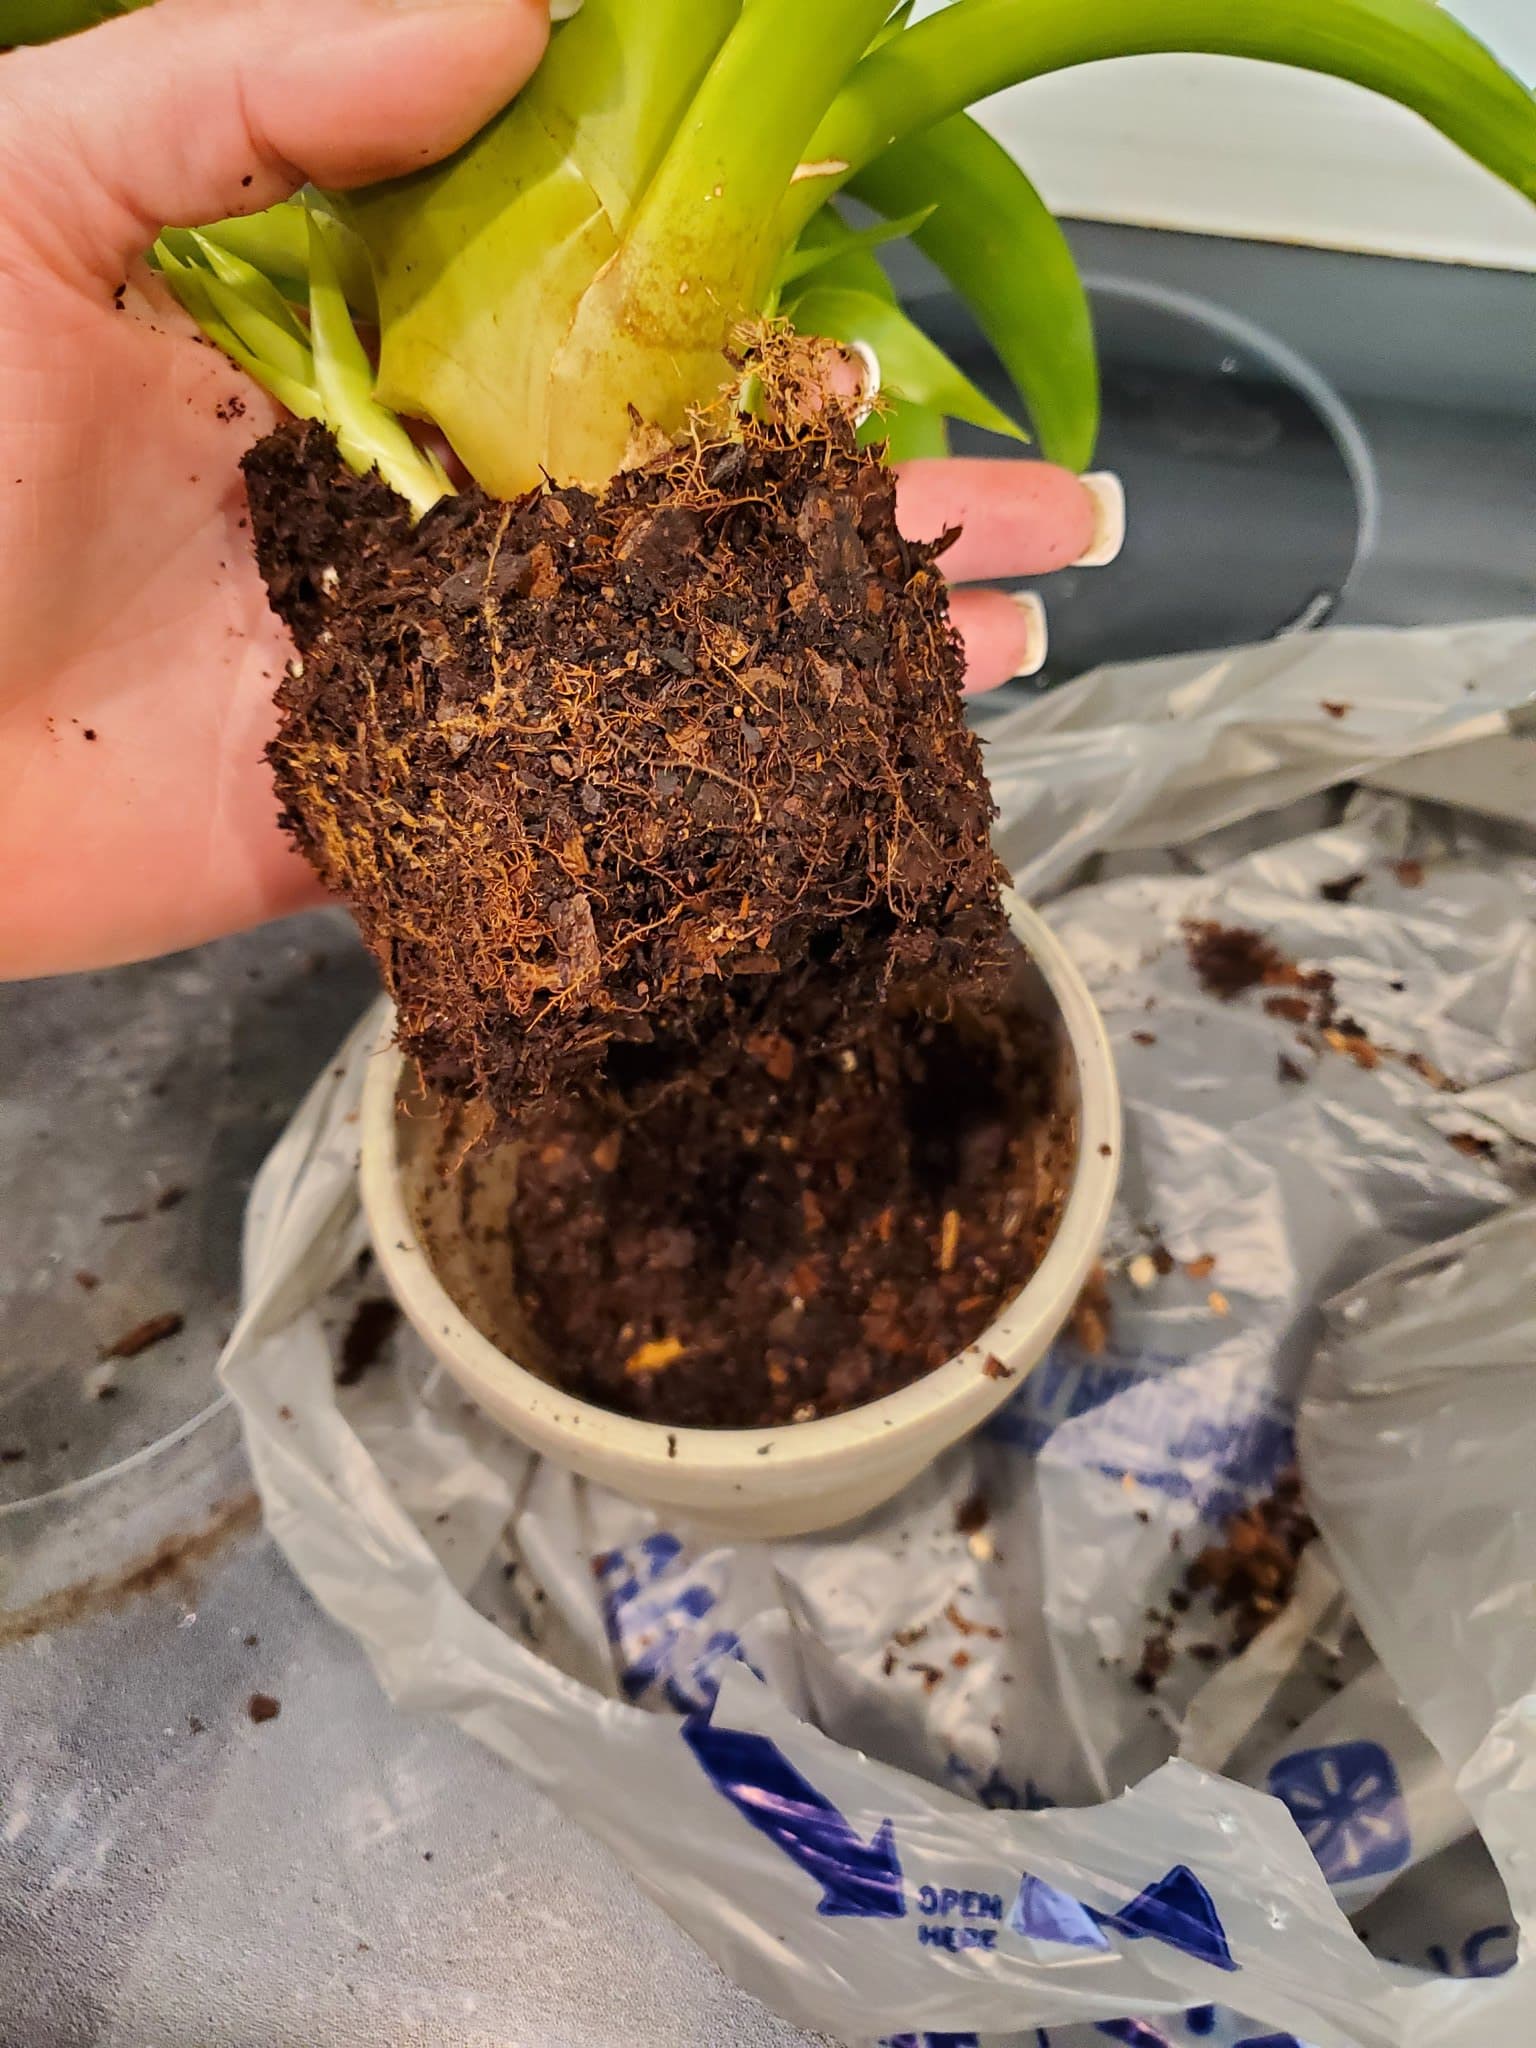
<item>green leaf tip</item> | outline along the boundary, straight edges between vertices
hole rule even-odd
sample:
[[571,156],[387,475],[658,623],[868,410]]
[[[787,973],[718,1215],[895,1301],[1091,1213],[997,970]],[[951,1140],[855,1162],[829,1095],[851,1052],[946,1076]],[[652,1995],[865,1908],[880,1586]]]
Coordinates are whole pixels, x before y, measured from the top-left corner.
[[439,460],[412,440],[398,418],[375,399],[373,369],[356,331],[331,246],[328,223],[318,208],[306,208],[304,253],[309,320],[307,328],[278,286],[252,260],[225,245],[217,231],[164,231],[152,255],[168,285],[205,334],[295,416],[320,421],[333,431],[343,458],[358,474],[379,473],[419,518],[453,488]]

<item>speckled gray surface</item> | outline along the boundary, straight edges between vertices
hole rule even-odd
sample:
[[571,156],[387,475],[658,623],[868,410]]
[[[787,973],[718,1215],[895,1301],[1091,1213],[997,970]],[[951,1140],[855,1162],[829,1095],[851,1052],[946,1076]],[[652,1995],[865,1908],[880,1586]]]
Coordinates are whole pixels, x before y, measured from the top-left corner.
[[[239,1517],[248,1483],[227,1408],[211,1413],[213,1356],[236,1303],[240,1215],[251,1175],[324,1058],[373,992],[373,975],[344,918],[322,913],[157,964],[0,990],[0,1450],[25,1452],[0,1464],[0,1620],[40,1592],[82,1611],[0,1650],[0,2048],[575,2048],[686,2048],[728,2040],[784,2048],[804,2039],[724,1981],[601,1850],[500,1763],[447,1725],[420,1723],[389,1708],[361,1655],[304,1595],[266,1538]],[[148,1314],[183,1313],[182,1334],[103,1374],[97,1351]],[[166,1542],[164,1584],[134,1597],[79,1588]],[[181,1567],[177,1543],[233,1505],[236,1527]],[[254,1725],[247,1702],[259,1690],[281,1701],[277,1718]]]

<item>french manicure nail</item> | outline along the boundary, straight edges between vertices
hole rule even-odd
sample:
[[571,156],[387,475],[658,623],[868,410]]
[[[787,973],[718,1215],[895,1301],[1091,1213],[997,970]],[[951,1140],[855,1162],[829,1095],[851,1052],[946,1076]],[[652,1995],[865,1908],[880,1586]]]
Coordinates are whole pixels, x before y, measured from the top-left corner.
[[863,372],[859,403],[855,416],[855,425],[862,426],[872,413],[881,388],[881,369],[878,356],[871,345],[861,340],[856,340],[848,344],[848,352],[856,358],[862,366]]
[[1083,568],[1095,568],[1109,565],[1117,558],[1123,547],[1126,530],[1126,503],[1123,483],[1117,474],[1108,471],[1084,474],[1079,481],[1093,500],[1095,511],[1094,531],[1089,546],[1072,566]]
[[1038,674],[1044,666],[1048,654],[1049,636],[1045,606],[1039,595],[1032,590],[1008,593],[1026,621],[1027,634],[1024,649],[1014,673],[1015,679],[1024,679]]

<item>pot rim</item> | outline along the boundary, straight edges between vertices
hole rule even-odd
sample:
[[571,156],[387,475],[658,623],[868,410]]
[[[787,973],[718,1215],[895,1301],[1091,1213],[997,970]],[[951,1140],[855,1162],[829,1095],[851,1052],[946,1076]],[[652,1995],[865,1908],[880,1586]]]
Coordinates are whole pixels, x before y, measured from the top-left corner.
[[393,1043],[394,1010],[388,1005],[361,1094],[361,1196],[382,1270],[407,1317],[435,1347],[445,1340],[477,1377],[496,1380],[499,1394],[543,1431],[569,1434],[572,1445],[623,1460],[647,1478],[675,1480],[690,1471],[736,1480],[772,1471],[782,1485],[786,1467],[821,1469],[883,1437],[882,1450],[933,1428],[940,1446],[956,1437],[955,1416],[981,1421],[1025,1376],[1011,1371],[999,1377],[983,1370],[989,1356],[1003,1359],[1046,1321],[1059,1331],[1098,1256],[1118,1181],[1122,1133],[1118,1082],[1107,1033],[1081,974],[1040,914],[1007,888],[1002,893],[1011,926],[1027,950],[1060,1013],[1078,1075],[1078,1152],[1058,1226],[1046,1255],[1019,1293],[973,1343],[908,1386],[838,1415],[760,1428],[707,1428],[638,1420],[571,1395],[506,1355],[473,1325],[439,1280],[417,1236],[402,1191],[396,1136],[396,1095],[403,1057]]

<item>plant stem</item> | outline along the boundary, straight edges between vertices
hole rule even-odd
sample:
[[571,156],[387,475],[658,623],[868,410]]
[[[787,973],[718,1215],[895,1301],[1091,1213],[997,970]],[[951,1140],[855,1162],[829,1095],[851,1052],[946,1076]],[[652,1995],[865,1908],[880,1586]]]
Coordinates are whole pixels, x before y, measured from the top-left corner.
[[[557,29],[543,64],[518,98],[465,147],[439,166],[344,197],[343,212],[368,247],[377,284],[381,318],[380,397],[397,411],[435,420],[476,479],[491,493],[507,498],[535,484],[553,465],[550,368],[568,338],[584,294],[615,257],[624,228],[722,42],[740,17],[739,0],[587,0],[580,13]],[[622,402],[595,388],[579,402],[618,420],[619,455],[629,426]]]
[[[590,480],[606,475],[624,458],[630,407],[667,432],[681,427],[689,407],[713,397],[724,375],[723,351],[740,322],[758,310],[788,239],[776,221],[784,194],[795,184],[809,136],[890,12],[888,0],[745,0],[739,21],[720,49],[631,219],[614,260],[587,292],[556,364],[550,411],[553,472]],[[827,190],[826,179],[804,178],[807,192]]]

